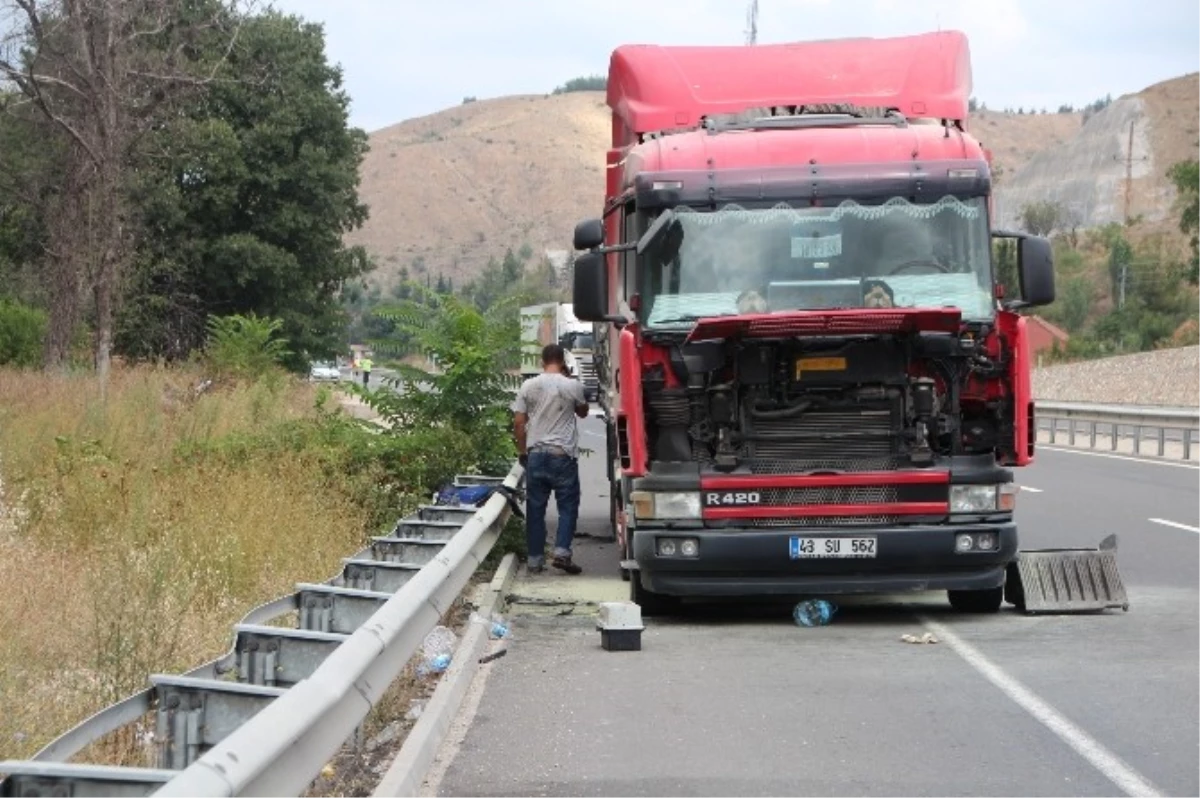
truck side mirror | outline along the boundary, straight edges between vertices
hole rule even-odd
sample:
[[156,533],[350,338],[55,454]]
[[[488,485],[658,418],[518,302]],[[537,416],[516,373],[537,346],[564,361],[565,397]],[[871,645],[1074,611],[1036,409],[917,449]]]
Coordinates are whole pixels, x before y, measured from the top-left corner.
[[574,249],[579,251],[595,249],[603,244],[604,238],[604,227],[601,219],[594,218],[582,221],[577,224],[574,231],[573,242]]
[[1055,280],[1052,247],[1050,242],[1047,238],[1036,236],[1020,238],[1018,254],[1018,271],[1021,293],[1020,301],[1023,306],[1032,307],[1049,305],[1055,301]]
[[[582,321],[600,322],[610,320],[607,313],[608,293],[607,267],[604,255],[594,252],[589,252],[578,257],[574,263],[573,304],[575,317]],[[576,240],[579,241],[579,228],[576,232]]]

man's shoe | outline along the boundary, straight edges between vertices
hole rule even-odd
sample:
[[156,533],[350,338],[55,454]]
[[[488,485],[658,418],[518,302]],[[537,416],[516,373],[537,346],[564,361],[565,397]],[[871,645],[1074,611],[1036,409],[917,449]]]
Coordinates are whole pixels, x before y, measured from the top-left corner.
[[528,564],[527,562],[527,574],[539,574],[544,573],[545,567],[542,563]]
[[581,566],[573,563],[570,557],[555,557],[551,563],[554,567],[573,575],[580,574],[582,570]]

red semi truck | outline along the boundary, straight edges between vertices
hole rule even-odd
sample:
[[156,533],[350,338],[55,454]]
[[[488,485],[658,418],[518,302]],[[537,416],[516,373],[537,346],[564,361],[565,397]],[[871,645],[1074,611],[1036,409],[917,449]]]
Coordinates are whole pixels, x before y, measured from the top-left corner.
[[[1017,310],[1054,301],[1051,244],[1042,238],[993,230],[990,155],[967,130],[971,73],[967,39],[953,31],[906,37],[733,47],[621,46],[612,53],[607,89],[613,129],[602,218],[584,220],[575,228],[574,307],[578,319],[596,322],[600,401],[606,411],[612,522],[633,599],[652,615],[684,596],[797,595],[943,590],[960,611],[999,610],[1018,555],[1013,468],[1031,463],[1036,435],[1025,322]],[[998,235],[1016,238],[1018,286],[998,284],[991,240]]]

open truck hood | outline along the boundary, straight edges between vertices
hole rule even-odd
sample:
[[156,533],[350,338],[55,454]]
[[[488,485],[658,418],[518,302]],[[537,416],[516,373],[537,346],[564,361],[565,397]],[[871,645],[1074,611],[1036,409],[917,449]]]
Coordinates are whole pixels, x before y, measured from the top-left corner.
[[920,309],[905,308],[860,309],[784,312],[715,317],[698,320],[685,342],[730,338],[767,338],[805,336],[888,334],[919,332],[958,332],[961,320],[961,311],[955,308]]

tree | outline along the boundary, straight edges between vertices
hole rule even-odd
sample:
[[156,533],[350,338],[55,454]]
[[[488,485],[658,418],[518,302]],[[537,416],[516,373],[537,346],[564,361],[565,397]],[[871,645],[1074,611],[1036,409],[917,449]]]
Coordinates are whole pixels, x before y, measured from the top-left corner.
[[[102,378],[108,376],[114,321],[121,283],[132,257],[137,218],[126,194],[131,152],[143,137],[155,129],[162,114],[188,93],[214,80],[237,35],[237,17],[219,0],[62,0],[0,0],[0,17],[14,23],[0,46],[0,78],[15,86],[23,102],[36,111],[64,148],[63,179],[47,232],[50,273],[50,319],[45,351],[45,365],[55,367],[64,361],[80,312],[81,290],[91,291],[95,321],[95,365]],[[225,44],[225,50],[197,47],[197,42],[213,34]]]
[[519,322],[514,308],[502,303],[485,314],[455,296],[442,296],[433,307],[412,302],[378,309],[376,313],[394,323],[395,333],[387,338],[370,342],[375,352],[397,358],[419,353],[435,366],[429,371],[400,362],[390,363],[399,376],[385,379],[401,390],[363,392],[364,398],[396,431],[445,426],[466,434],[475,448],[477,467],[488,473],[506,468],[516,454],[510,433],[508,405],[517,379],[505,373],[519,364]]
[[1025,205],[1021,211],[1021,223],[1027,232],[1040,236],[1048,236],[1057,228],[1064,215],[1062,207],[1057,203],[1049,201],[1041,201]]
[[[147,227],[155,232],[142,243],[132,290],[138,298],[122,318],[120,348],[131,355],[181,357],[202,341],[206,315],[253,312],[278,318],[294,352],[287,364],[302,369],[305,353],[318,357],[338,350],[349,318],[339,301],[339,292],[373,268],[363,249],[344,245],[343,235],[364,223],[368,211],[358,198],[359,167],[367,147],[365,132],[348,127],[349,98],[342,88],[340,70],[327,63],[321,27],[272,12],[245,19],[237,47],[228,54],[227,71],[231,79],[211,84],[173,119],[165,121],[140,151],[142,170],[136,193]],[[351,291],[356,303],[379,301],[380,287],[362,285]]]
[[1066,281],[1061,299],[1062,303],[1062,316],[1065,326],[1069,332],[1074,333],[1079,332],[1083,327],[1092,306],[1091,287],[1086,278],[1082,276],[1075,276]]
[[1191,233],[1190,243],[1192,258],[1187,271],[1187,278],[1190,283],[1195,284],[1200,281],[1200,239],[1197,232],[1200,227],[1200,163],[1194,158],[1174,164],[1167,172],[1178,193],[1177,206],[1180,213],[1179,229],[1186,234]]

